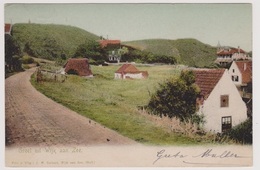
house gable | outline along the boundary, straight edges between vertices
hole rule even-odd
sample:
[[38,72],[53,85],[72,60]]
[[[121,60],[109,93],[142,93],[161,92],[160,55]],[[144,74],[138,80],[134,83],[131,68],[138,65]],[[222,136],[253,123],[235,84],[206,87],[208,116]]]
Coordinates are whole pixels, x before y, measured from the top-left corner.
[[242,75],[238,67],[237,66],[236,62],[232,62],[232,64],[229,69],[228,71],[231,78],[231,79],[235,85],[241,85],[242,83]]
[[[232,121],[232,127],[237,125],[247,119],[247,109],[245,104],[240,96],[240,95],[236,87],[230,78],[230,77],[227,70],[225,70],[220,78],[208,96],[200,106],[199,111],[199,113],[204,115],[205,117],[206,122],[204,126],[205,130],[207,131],[211,131],[216,133],[218,132],[222,132],[222,119],[225,118],[230,117]],[[222,101],[223,99],[228,100],[226,104],[223,105]]]

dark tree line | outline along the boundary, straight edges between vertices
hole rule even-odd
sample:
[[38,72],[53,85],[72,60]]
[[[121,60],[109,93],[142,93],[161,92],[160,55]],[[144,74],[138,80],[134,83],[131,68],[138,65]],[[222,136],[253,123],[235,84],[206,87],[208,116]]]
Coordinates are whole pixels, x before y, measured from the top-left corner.
[[5,35],[5,73],[14,72],[14,71],[18,71],[22,70],[21,52],[20,48],[18,44],[15,39],[11,36],[9,35]]

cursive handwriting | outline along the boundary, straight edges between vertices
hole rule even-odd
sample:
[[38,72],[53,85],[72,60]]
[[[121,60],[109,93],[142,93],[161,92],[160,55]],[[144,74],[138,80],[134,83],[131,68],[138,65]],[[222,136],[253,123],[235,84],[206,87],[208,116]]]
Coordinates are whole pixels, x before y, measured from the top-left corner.
[[213,149],[207,149],[206,151],[198,155],[192,157],[197,158],[195,157],[205,158],[209,157],[210,158],[242,158],[242,156],[240,156],[237,154],[230,151],[228,151],[226,150],[219,154],[215,153],[213,153]]
[[[163,150],[158,151],[156,155],[156,159],[154,160],[153,164],[157,163],[159,160],[166,159],[173,159],[173,158],[177,159],[188,158],[186,157],[193,158],[203,158],[201,159],[210,158],[217,158],[221,159],[230,158],[249,158],[251,157],[247,157],[239,155],[238,154],[228,150],[226,150],[218,152],[213,151],[213,149],[208,149],[205,151],[204,151],[197,155],[186,155],[184,154],[180,151],[173,153],[168,153],[165,149],[161,149]],[[185,160],[183,160],[183,163],[190,164],[207,164],[209,163],[189,162]]]
[[180,153],[182,152],[178,152],[174,154],[169,154],[165,153],[165,149],[162,149],[164,150],[159,150],[161,151],[157,152],[157,157],[155,161],[152,163],[154,164],[158,161],[164,158],[183,158],[188,156],[189,155],[184,155]]

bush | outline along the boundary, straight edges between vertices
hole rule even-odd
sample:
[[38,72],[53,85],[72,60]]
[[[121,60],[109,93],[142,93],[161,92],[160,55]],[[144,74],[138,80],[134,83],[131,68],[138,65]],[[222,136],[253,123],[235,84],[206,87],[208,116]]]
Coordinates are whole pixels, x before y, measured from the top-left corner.
[[183,71],[178,79],[171,79],[167,80],[164,84],[160,84],[160,86],[156,93],[152,96],[150,101],[148,105],[148,109],[151,113],[161,116],[159,117],[166,116],[167,116],[171,118],[174,117],[180,118],[182,121],[186,120],[191,119],[193,114],[195,114],[196,110],[196,99],[199,93],[199,88],[194,84],[195,80],[195,77],[192,71],[186,71],[188,70],[184,71]]
[[247,144],[252,144],[252,120],[253,119],[249,118],[247,120],[238,125],[234,127],[229,131],[225,133],[227,135],[234,140],[235,140],[240,143]]
[[23,66],[23,69],[30,69],[30,66],[26,64],[23,64],[22,68]]
[[25,55],[27,56],[23,56],[22,59],[22,63],[25,64],[30,64],[34,63],[34,59],[32,57]]

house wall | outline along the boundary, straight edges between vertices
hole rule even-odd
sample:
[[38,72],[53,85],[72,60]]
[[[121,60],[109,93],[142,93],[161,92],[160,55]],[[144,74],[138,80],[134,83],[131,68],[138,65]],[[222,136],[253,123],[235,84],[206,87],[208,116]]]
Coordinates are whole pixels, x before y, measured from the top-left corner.
[[119,73],[115,73],[114,76],[115,79],[126,79],[127,78],[140,79],[144,78],[142,74],[143,73],[139,73],[135,74],[129,73],[123,74],[123,75]]
[[[247,109],[245,104],[240,96],[240,95],[236,87],[230,78],[229,74],[228,76],[228,71],[226,70],[221,78],[209,96],[204,102],[204,103],[200,108],[200,113],[205,115],[205,118],[206,122],[204,126],[205,130],[208,131],[212,131],[216,133],[218,132],[222,132],[222,127],[221,118],[225,116],[232,116],[232,127],[237,125],[247,119]],[[220,96],[223,95],[228,95],[229,97],[229,106],[227,107],[220,107]]]
[[133,74],[129,73],[126,73],[126,75],[125,73],[123,77],[124,79],[127,78],[140,79],[144,78],[143,77],[142,73]]
[[232,59],[235,60],[243,59],[243,60],[247,59],[247,55],[244,53],[235,53],[232,55]]
[[[238,76],[238,81],[234,81],[232,82],[236,85],[242,85],[242,75],[239,69],[235,63],[236,62],[233,62],[228,71],[231,79],[232,81],[232,76]],[[234,73],[233,71],[234,69]]]
[[119,73],[115,73],[114,76],[115,79],[122,79],[122,75]]

